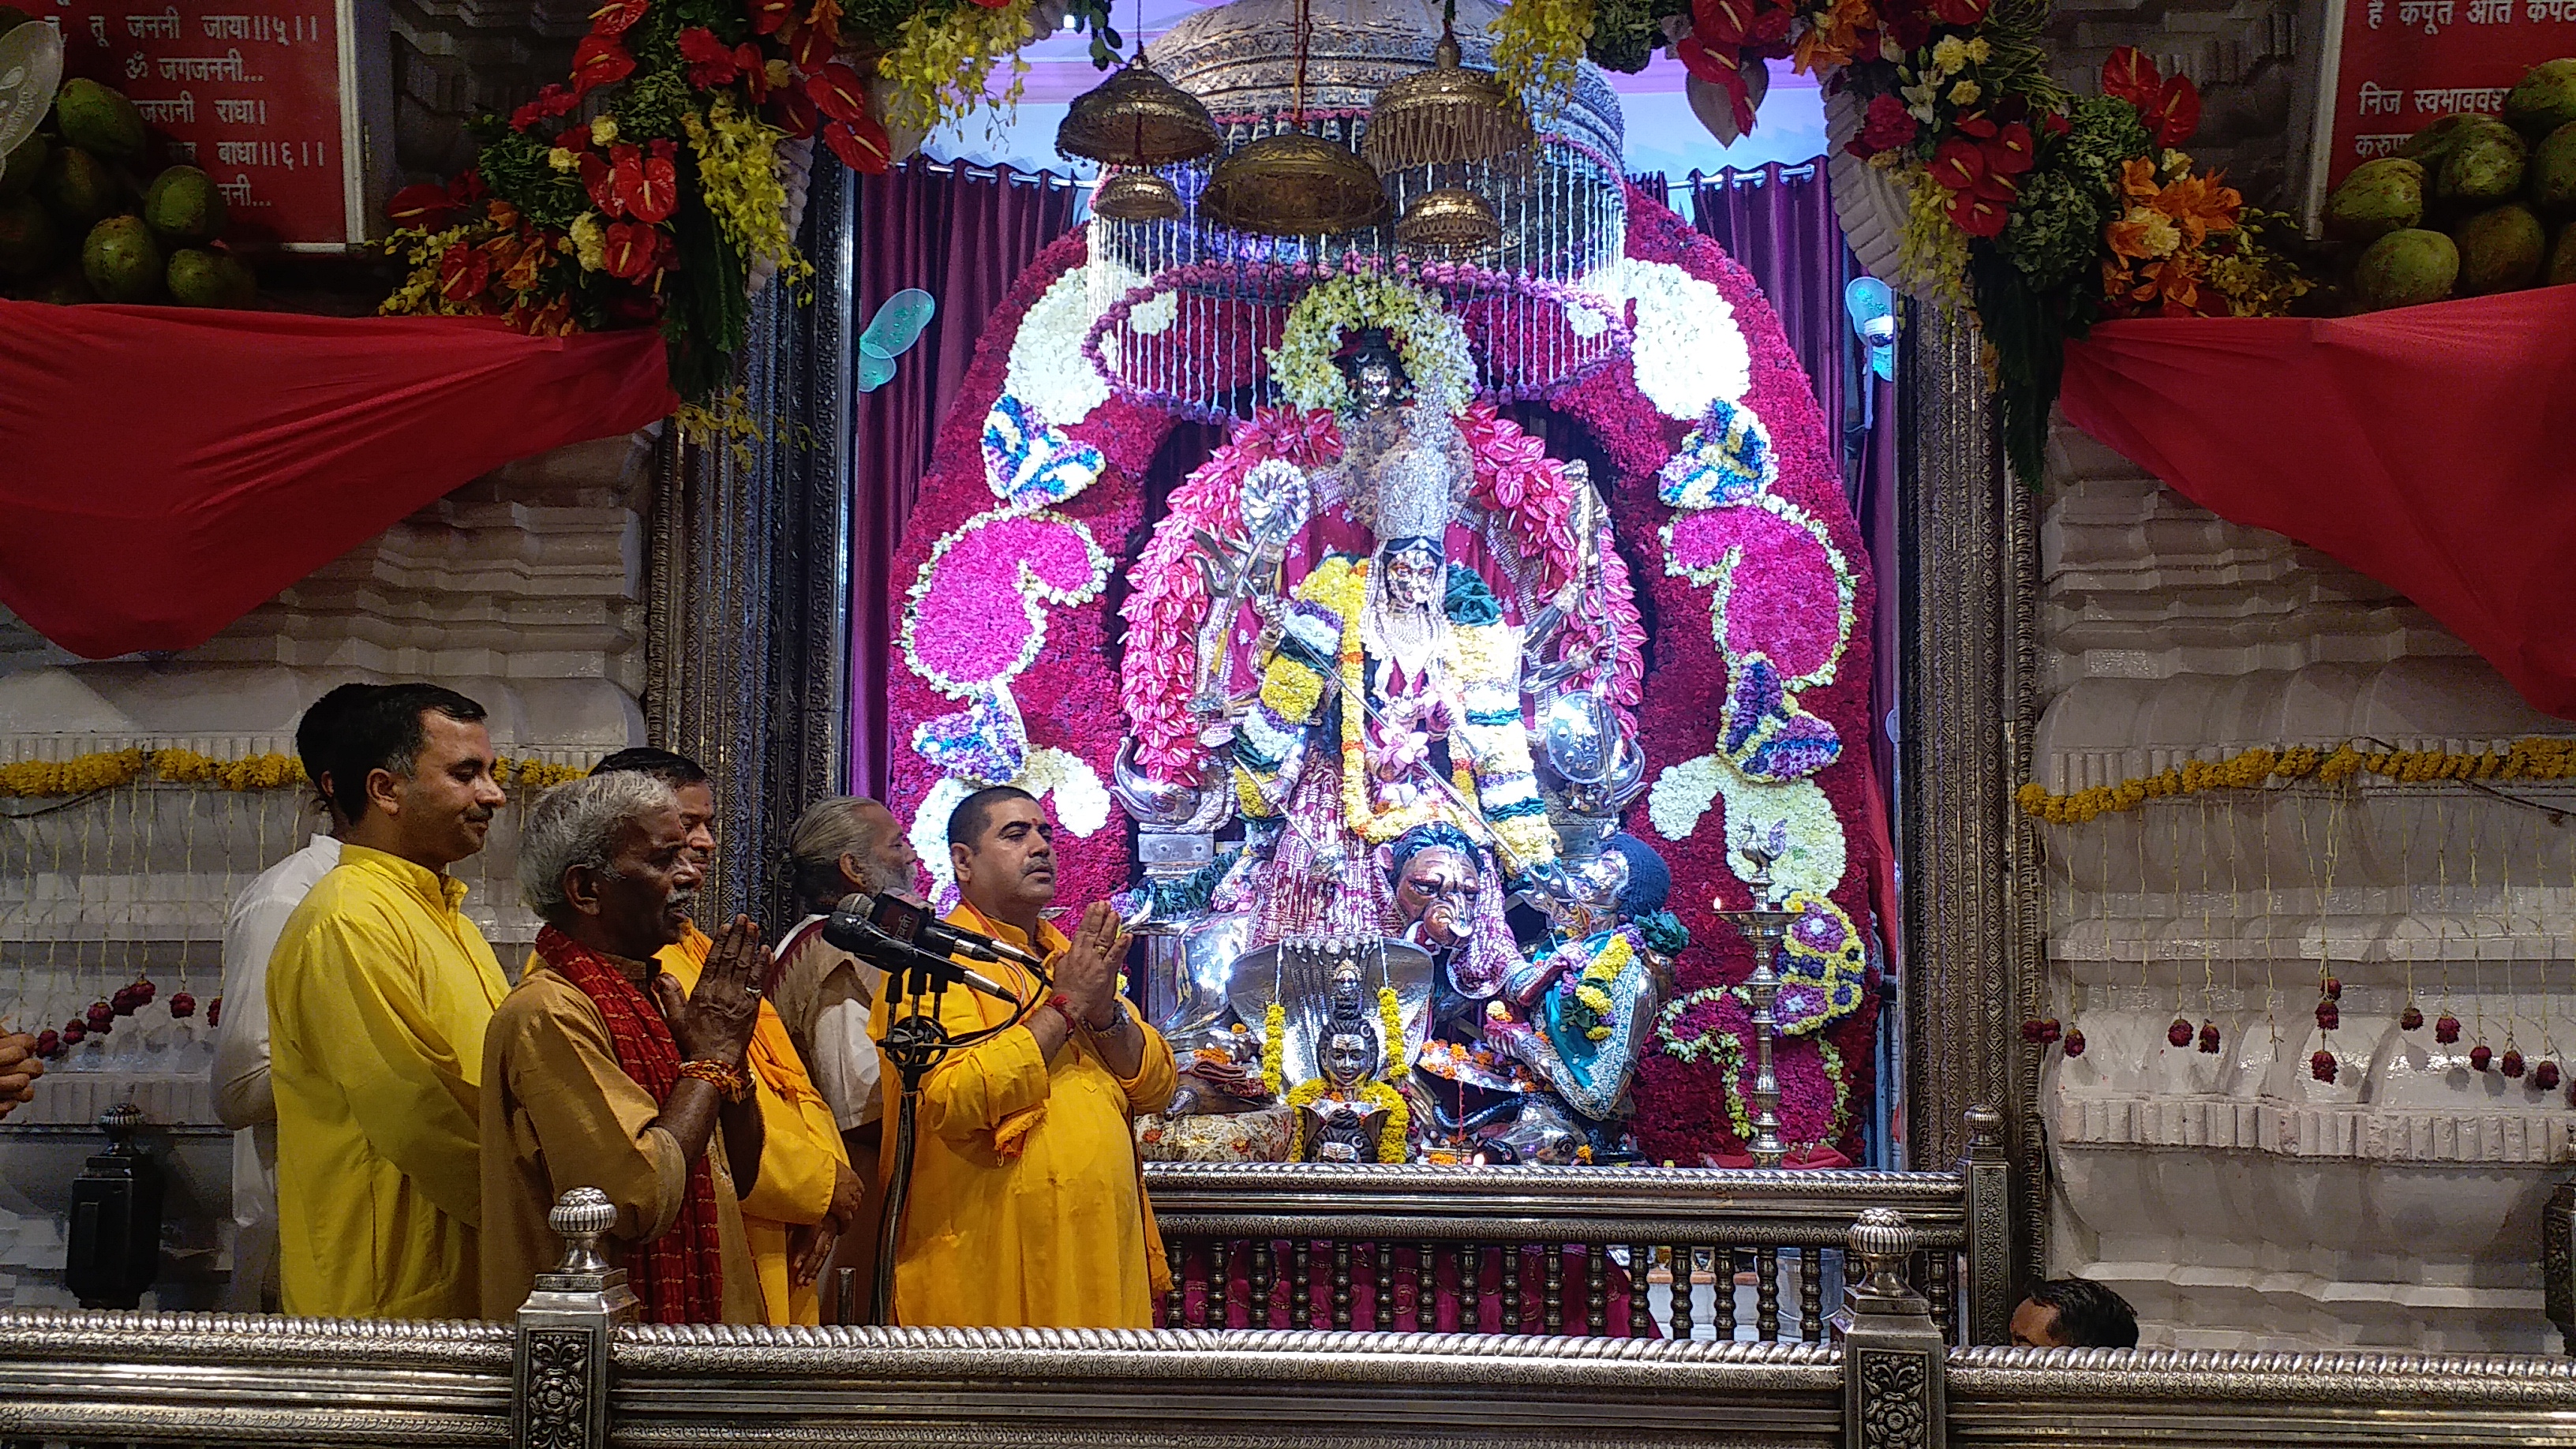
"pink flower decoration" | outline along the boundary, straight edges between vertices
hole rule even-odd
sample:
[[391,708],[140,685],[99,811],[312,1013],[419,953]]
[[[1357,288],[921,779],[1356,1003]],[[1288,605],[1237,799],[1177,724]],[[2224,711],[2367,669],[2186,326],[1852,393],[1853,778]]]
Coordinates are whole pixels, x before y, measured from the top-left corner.
[[[970,521],[943,541],[922,569],[905,625],[904,644],[914,668],[944,692],[962,699],[1008,681],[1036,661],[1045,641],[1045,603],[1070,605],[1088,602],[1107,582],[1109,562],[1080,523],[1050,510],[1023,514],[991,513]],[[996,601],[1014,591],[1020,597],[1020,611],[995,610]]]
[[1726,589],[1724,648],[1731,657],[1766,653],[1783,674],[1797,680],[1831,668],[1852,624],[1841,608],[1841,579],[1821,534],[1757,505],[1683,513],[1670,524],[1668,566],[1696,582]]

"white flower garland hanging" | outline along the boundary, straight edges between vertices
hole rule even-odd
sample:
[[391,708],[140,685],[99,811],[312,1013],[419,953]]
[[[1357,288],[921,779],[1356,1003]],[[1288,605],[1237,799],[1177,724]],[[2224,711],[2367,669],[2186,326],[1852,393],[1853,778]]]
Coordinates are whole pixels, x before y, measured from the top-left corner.
[[1588,285],[1611,300],[1635,302],[1631,363],[1638,389],[1663,415],[1688,422],[1700,419],[1713,401],[1740,402],[1753,383],[1750,350],[1728,301],[1715,285],[1667,263],[1625,258],[1593,275]]
[[1729,864],[1740,879],[1749,881],[1758,871],[1751,852],[1757,848],[1770,857],[1769,876],[1775,893],[1801,891],[1826,896],[1840,885],[1847,865],[1846,837],[1827,796],[1809,779],[1774,784],[1748,779],[1726,758],[1711,753],[1680,763],[1661,772],[1648,793],[1648,819],[1658,835],[1676,843],[1693,835],[1710,807],[1722,801]]
[[1460,413],[1474,393],[1475,364],[1464,329],[1436,295],[1411,283],[1369,272],[1339,274],[1315,285],[1291,308],[1280,345],[1267,354],[1272,377],[1286,400],[1300,409],[1342,412],[1354,404],[1336,357],[1350,329],[1373,327],[1386,329],[1399,354],[1418,404],[1452,416]]

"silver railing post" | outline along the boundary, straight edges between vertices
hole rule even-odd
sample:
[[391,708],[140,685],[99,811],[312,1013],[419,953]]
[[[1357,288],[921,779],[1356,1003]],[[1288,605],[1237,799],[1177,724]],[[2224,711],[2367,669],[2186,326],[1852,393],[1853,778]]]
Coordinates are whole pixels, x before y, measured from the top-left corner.
[[1845,1442],[1848,1449],[1946,1449],[1946,1345],[1930,1314],[1930,1304],[1905,1280],[1904,1271],[1919,1246],[1919,1235],[1895,1209],[1875,1208],[1863,1211],[1848,1234],[1848,1249],[1864,1263],[1866,1277],[1845,1289],[1845,1304],[1833,1322],[1842,1350],[1845,1381]]
[[1967,1310],[1963,1343],[1971,1345],[2006,1345],[2013,1306],[2008,1163],[2002,1114],[1990,1106],[1972,1106],[1965,1114],[1968,1143],[1959,1166],[1965,1190]]
[[597,1242],[615,1223],[615,1208],[604,1192],[583,1186],[566,1192],[549,1214],[549,1224],[564,1241],[564,1254],[554,1271],[537,1274],[530,1295],[518,1312],[510,1430],[512,1449],[605,1449],[612,1332],[636,1318],[637,1302],[624,1269],[610,1266]]
[[2542,1237],[2545,1312],[2561,1334],[2566,1352],[2576,1356],[2576,1181],[2561,1183],[2543,1208]]

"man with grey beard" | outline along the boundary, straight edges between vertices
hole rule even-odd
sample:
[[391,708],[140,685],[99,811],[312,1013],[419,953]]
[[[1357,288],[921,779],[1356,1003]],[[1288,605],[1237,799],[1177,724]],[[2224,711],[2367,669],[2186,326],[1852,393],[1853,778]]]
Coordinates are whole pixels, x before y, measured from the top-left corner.
[[557,786],[531,809],[522,830],[518,873],[525,901],[546,921],[525,976],[494,1013],[485,1041],[481,1120],[482,1315],[509,1320],[561,1250],[546,1220],[560,1193],[578,1186],[603,1190],[617,1210],[608,1240],[650,1322],[764,1322],[765,1304],[739,1206],[759,1177],[764,1122],[745,1063],[770,959],[754,922],[738,915],[717,940],[692,993],[654,965],[654,956],[684,934],[705,865],[673,789],[648,774],[612,771]]

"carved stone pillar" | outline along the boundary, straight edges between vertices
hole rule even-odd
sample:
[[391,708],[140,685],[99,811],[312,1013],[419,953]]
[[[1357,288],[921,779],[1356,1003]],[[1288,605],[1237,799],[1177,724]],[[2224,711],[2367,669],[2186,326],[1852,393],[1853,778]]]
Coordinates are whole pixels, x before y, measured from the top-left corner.
[[1848,1234],[1848,1252],[1865,1265],[1865,1278],[1845,1287],[1845,1305],[1833,1323],[1844,1361],[1846,1441],[1847,1449],[1941,1449],[1946,1443],[1946,1346],[1925,1299],[1904,1280],[1903,1269],[1919,1246],[1919,1236],[1897,1209],[1864,1209]]
[[2576,1182],[2561,1183],[2543,1209],[2542,1221],[2544,1296],[2547,1316],[2559,1331],[2568,1353],[2576,1355]]
[[1919,306],[1908,314],[1903,475],[1909,486],[1901,582],[1905,603],[1900,774],[1911,1161],[1917,1165],[1957,1162],[1967,1153],[1966,1116],[1972,1105],[1997,1106],[2014,1177],[2012,1224],[2019,1272],[2036,1273],[2045,1219],[2036,1110],[2036,1060],[2019,1051],[2017,1027],[2037,1000],[2045,909],[2032,834],[2012,802],[2025,777],[2037,710],[2033,668],[2038,565],[2035,500],[2003,468],[1974,325],[1958,314]]
[[775,281],[758,296],[736,377],[760,436],[709,448],[664,442],[664,482],[651,525],[650,677],[645,704],[652,739],[703,762],[717,784],[719,850],[706,920],[748,911],[773,934],[795,915],[783,868],[786,833],[807,802],[842,789],[846,774],[847,617],[853,327],[850,312],[855,187],[837,161],[816,163],[800,244],[817,269],[809,291]]

